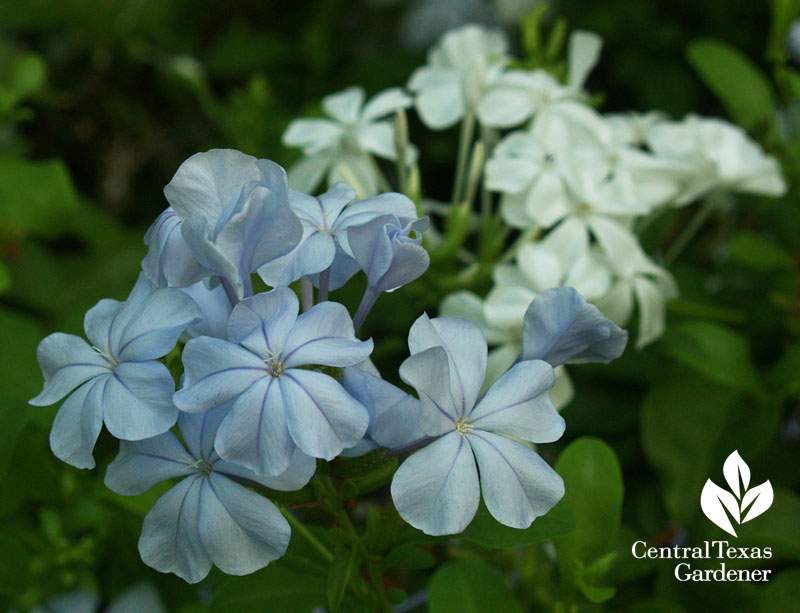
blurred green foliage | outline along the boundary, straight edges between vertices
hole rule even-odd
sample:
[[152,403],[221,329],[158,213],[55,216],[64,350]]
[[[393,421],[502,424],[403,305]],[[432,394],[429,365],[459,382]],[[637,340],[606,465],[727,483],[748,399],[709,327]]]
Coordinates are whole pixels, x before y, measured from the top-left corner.
[[[611,367],[574,368],[577,397],[565,411],[568,438],[544,450],[567,482],[568,499],[529,530],[519,532],[497,525],[482,508],[458,550],[410,530],[384,560],[390,597],[398,601],[427,585],[430,610],[545,610],[556,601],[561,610],[664,611],[735,611],[790,611],[798,603],[800,487],[800,187],[800,75],[785,47],[790,25],[800,10],[798,0],[673,3],[579,0],[559,5],[542,17],[552,33],[545,43],[528,30],[518,42],[555,58],[567,25],[597,31],[605,38],[604,57],[589,86],[604,93],[604,110],[659,109],[678,116],[690,111],[722,115],[741,124],[782,160],[792,190],[779,202],[748,198],[719,212],[673,268],[682,296],[670,305],[669,331],[661,342],[641,353],[631,349]],[[41,385],[34,349],[44,335],[56,330],[80,334],[84,312],[102,297],[124,298],[144,255],[143,232],[165,205],[160,190],[185,157],[213,146],[232,147],[288,165],[293,157],[280,146],[280,136],[289,119],[315,106],[322,95],[359,83],[370,93],[404,82],[423,56],[400,45],[396,23],[410,3],[322,0],[290,3],[247,0],[232,5],[204,0],[0,0],[0,359],[4,380],[0,403],[0,609],[30,609],[54,594],[80,586],[97,590],[105,601],[141,578],[156,584],[170,611],[302,611],[328,602],[331,582],[340,587],[352,580],[346,573],[334,580],[302,539],[294,539],[286,558],[247,578],[226,577],[214,571],[200,590],[144,567],[135,551],[141,522],[160,490],[130,500],[113,495],[101,484],[105,467],[117,450],[104,434],[97,446],[98,470],[80,472],[57,461],[49,452],[48,432],[55,411],[26,405]],[[746,458],[754,474],[771,480],[777,494],[770,512],[742,527],[739,544],[773,548],[775,577],[768,585],[677,583],[668,562],[632,560],[629,545],[639,538],[655,544],[694,543],[723,535],[700,514],[699,495],[706,478],[718,478],[724,458],[735,448]],[[368,324],[367,332],[379,339],[377,362],[395,366],[404,355],[407,327],[424,307],[432,313],[461,270],[442,268],[377,304],[394,315]],[[425,195],[447,194],[454,139],[448,134],[425,135],[412,120],[412,138],[422,149]],[[650,228],[645,240],[653,254],[685,224],[691,211],[676,211]],[[365,522],[375,550],[380,550],[381,536],[399,530],[396,516],[368,514]],[[560,557],[558,574],[551,569],[549,537]],[[345,593],[341,611],[353,607]]]

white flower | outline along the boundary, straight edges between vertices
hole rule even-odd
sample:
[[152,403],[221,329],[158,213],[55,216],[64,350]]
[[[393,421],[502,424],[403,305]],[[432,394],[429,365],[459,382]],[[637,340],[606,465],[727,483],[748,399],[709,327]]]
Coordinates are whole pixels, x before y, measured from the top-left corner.
[[435,130],[448,128],[458,122],[462,117],[475,111],[478,103],[490,85],[500,74],[507,60],[508,41],[501,30],[491,30],[473,23],[448,32],[428,54],[428,63],[413,72],[407,87],[416,94],[416,107],[422,121],[430,128]]
[[[365,94],[363,88],[356,86],[322,98],[322,108],[329,118],[305,118],[292,121],[283,135],[283,142],[286,146],[303,148],[304,157],[289,170],[288,177],[290,186],[298,191],[313,192],[326,174],[329,186],[341,180],[351,184],[362,198],[377,194],[379,190],[379,179],[372,155],[391,160],[396,159],[395,132],[393,120],[385,117],[411,105],[411,98],[400,88],[391,88],[377,95],[364,105]],[[411,146],[409,162],[413,162],[416,152]]]
[[623,326],[631,317],[635,302],[638,306],[639,324],[636,347],[640,349],[656,340],[664,333],[666,322],[666,301],[678,296],[678,289],[674,279],[667,270],[656,265],[644,252],[636,239],[632,241],[619,240],[607,245],[608,263],[615,276],[615,281],[610,291],[603,297],[592,301],[611,321]]
[[[588,32],[576,31],[570,37],[568,67],[568,83],[563,85],[547,72],[541,69],[532,71],[516,70],[508,71],[497,78],[478,106],[478,113],[481,120],[486,125],[499,128],[507,128],[519,125],[535,116],[535,131],[548,130],[550,123],[564,121],[562,114],[567,113],[567,121],[574,121],[569,116],[575,114],[577,107],[587,108],[583,104],[571,105],[576,101],[581,102],[586,98],[583,87],[586,78],[599,59],[602,40],[599,36]],[[561,108],[566,103],[566,109]]]
[[659,122],[652,127],[648,144],[658,156],[681,160],[687,163],[686,186],[678,204],[686,204],[713,189],[775,197],[783,195],[787,188],[777,160],[768,154],[739,127],[719,119],[689,115],[683,122]]

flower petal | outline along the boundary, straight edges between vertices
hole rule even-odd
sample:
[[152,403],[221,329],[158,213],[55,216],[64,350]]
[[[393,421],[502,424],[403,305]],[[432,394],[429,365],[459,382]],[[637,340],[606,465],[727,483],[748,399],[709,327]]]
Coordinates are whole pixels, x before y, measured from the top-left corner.
[[230,411],[232,403],[226,403],[201,414],[180,412],[177,423],[184,442],[190,453],[196,459],[202,459],[210,463],[213,452],[216,434],[220,424]]
[[177,287],[184,287],[200,281],[207,273],[201,265],[197,262],[182,235],[181,230],[182,222],[170,206],[158,216],[147,232],[143,241],[149,248],[146,256],[142,261],[142,270],[150,282],[157,287],[165,287],[169,285]]
[[493,384],[469,416],[469,421],[475,428],[506,434],[537,443],[551,442],[561,437],[565,428],[565,421],[555,410],[549,393],[555,383],[555,376],[552,366],[540,360],[517,363]]
[[287,254],[270,262],[258,269],[258,273],[266,284],[275,287],[281,285],[287,285],[299,279],[303,276],[315,274],[323,271],[333,264],[336,253],[336,244],[330,233],[314,229],[310,231],[308,235],[302,239],[294,250]]
[[198,532],[199,516],[199,505],[203,479],[197,475],[185,479],[177,484],[158,499],[153,507],[144,519],[138,546],[142,560],[149,566],[161,572],[171,572],[190,583],[197,583],[207,575],[212,565],[212,561],[206,552]]
[[145,362],[122,362],[115,370],[113,374],[107,377],[103,394],[103,412],[105,424],[111,434],[119,439],[138,440],[152,437],[167,431],[177,422],[178,410],[171,400],[175,390],[173,377],[165,365],[156,361]]
[[173,288],[163,288],[157,290],[139,305],[138,315],[134,318],[121,330],[117,347],[112,348],[120,361],[136,361],[153,360],[164,356],[174,348],[181,333],[190,325],[200,320],[203,314],[193,300],[183,291]]
[[413,102],[412,98],[405,93],[401,87],[392,87],[374,96],[364,107],[361,116],[362,121],[369,122],[383,117],[400,109],[408,108]]
[[424,314],[415,321],[409,332],[409,348],[412,355],[434,346],[444,346],[450,360],[450,383],[453,395],[458,404],[459,416],[463,415],[473,407],[481,389],[485,375],[488,349],[484,334],[478,326],[469,320],[459,317],[440,317],[432,319]]
[[123,495],[138,495],[148,490],[155,485],[165,480],[190,475],[190,466],[196,459],[189,454],[172,431],[155,437],[139,441],[120,441],[120,452],[108,467],[104,481],[105,485],[114,492]]
[[274,490],[283,491],[297,491],[306,485],[314,474],[316,469],[316,460],[303,452],[295,446],[288,468],[282,473],[274,477],[259,475],[248,469],[238,464],[231,463],[221,459],[217,460],[214,465],[214,471],[227,475],[254,481]]
[[429,436],[438,436],[454,429],[456,421],[460,418],[460,406],[453,394],[450,382],[451,370],[446,349],[436,346],[415,354],[406,359],[400,366],[399,373],[402,380],[416,390],[420,399],[419,422],[420,429]]
[[230,412],[221,423],[217,432],[214,446],[223,459],[245,467],[260,475],[276,476],[286,471],[296,446],[289,434],[285,406],[280,387],[276,379],[269,377],[264,377],[252,385],[239,396],[233,404]]
[[350,366],[360,363],[369,356],[373,348],[373,340],[360,341],[355,336],[352,320],[346,308],[340,304],[327,301],[318,304],[298,317],[295,324],[286,339],[285,348],[282,358],[285,367],[290,368],[311,364],[333,366]]
[[78,468],[94,468],[95,464],[92,451],[102,427],[103,417],[101,400],[104,387],[104,377],[99,377],[84,384],[76,390],[65,400],[55,417],[51,430],[49,439],[51,449],[56,456],[63,461]]
[[480,500],[478,474],[471,448],[465,437],[455,432],[451,432],[415,453],[405,460],[394,475],[391,486],[392,498],[399,514],[411,525],[431,535],[455,534],[464,531],[476,513]]
[[276,506],[266,498],[232,481],[223,475],[212,472],[202,483],[199,502],[198,521],[200,540],[211,561],[226,574],[243,575],[256,571],[284,554],[289,542],[291,531],[288,523]]
[[525,315],[522,358],[526,360],[537,359],[545,360],[554,366],[567,362],[609,362],[621,355],[627,342],[627,332],[605,318],[598,308],[588,303],[583,296],[573,288],[559,287],[542,292],[532,302]]
[[54,333],[43,339],[39,344],[37,350],[37,358],[45,380],[42,392],[28,402],[34,406],[45,406],[55,403],[75,388],[93,378],[110,372],[110,363],[90,348],[86,341],[77,336],[60,333]]
[[226,341],[209,337],[199,337],[188,342],[184,348],[182,356],[185,372],[184,384],[174,395],[173,400],[180,410],[195,413],[203,412],[227,402],[234,398],[260,378],[267,376],[263,360],[248,350]]
[[351,447],[362,439],[370,422],[367,410],[347,393],[335,379],[321,373],[306,370],[290,369],[279,380],[281,391],[286,408],[289,431],[296,444],[306,453],[314,457],[330,460],[339,454],[344,448]]
[[265,359],[281,353],[285,347],[287,336],[296,322],[299,310],[299,302],[294,292],[286,287],[277,287],[272,290],[243,300],[234,307],[228,323],[228,339],[232,342],[242,345],[257,355]]
[[478,463],[482,493],[488,510],[502,524],[516,528],[527,528],[536,518],[545,514],[563,497],[565,491],[562,479],[540,456],[528,447],[514,440],[486,432],[476,431],[469,435],[469,440]]
[[358,86],[353,86],[341,91],[324,97],[322,100],[322,107],[326,114],[343,123],[352,124],[357,121],[359,112],[364,101],[364,91],[362,87]]

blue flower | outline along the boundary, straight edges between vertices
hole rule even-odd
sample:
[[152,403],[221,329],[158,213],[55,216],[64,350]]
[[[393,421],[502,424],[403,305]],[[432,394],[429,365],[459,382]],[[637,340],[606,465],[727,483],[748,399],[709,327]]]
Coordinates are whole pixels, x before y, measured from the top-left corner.
[[178,423],[186,448],[174,433],[168,432],[154,438],[135,442],[121,441],[119,455],[108,467],[104,483],[113,491],[123,495],[137,495],[168,479],[183,478],[159,498],[144,520],[139,545],[140,556],[146,564],[162,572],[172,572],[192,584],[205,578],[213,564],[227,574],[242,575],[256,571],[284,554],[290,538],[290,527],[278,508],[271,502],[235,481],[241,479],[279,490],[295,490],[305,486],[315,470],[314,460],[298,451],[294,454],[286,472],[277,478],[265,479],[240,466],[222,460],[212,447],[217,429],[228,410],[228,406],[221,406],[202,415],[181,414]]
[[488,510],[500,523],[517,528],[526,528],[537,517],[547,513],[564,495],[563,481],[547,463],[528,446],[518,440],[542,443],[556,441],[564,432],[564,421],[557,413],[549,396],[555,377],[552,366],[541,360],[521,361],[498,379],[480,400],[479,395],[486,369],[487,345],[481,330],[469,320],[458,317],[429,318],[425,314],[413,324],[409,334],[410,357],[400,366],[400,377],[416,389],[420,398],[419,428],[436,440],[413,454],[400,467],[392,480],[391,493],[397,510],[408,523],[432,535],[459,533],[467,527],[477,510],[481,491]]
[[158,280],[162,277],[174,285],[187,286],[200,279],[198,266],[186,261],[187,249],[205,271],[205,276],[218,275],[237,298],[252,294],[250,275],[263,265],[289,252],[297,245],[302,233],[301,223],[289,207],[285,170],[269,160],[260,160],[237,151],[220,149],[196,154],[184,162],[163,191],[178,221],[165,211],[148,233],[150,252],[142,264],[149,278]]
[[399,217],[395,215],[383,215],[363,224],[348,228],[348,240],[355,260],[367,276],[367,289],[354,319],[357,330],[382,292],[391,291],[416,279],[426,271],[430,264],[430,258],[426,250],[422,245],[422,232],[428,228],[429,218],[417,219],[415,215],[411,217]]
[[[359,269],[348,241],[348,229],[387,214],[416,218],[416,210],[413,202],[401,194],[389,193],[352,203],[356,196],[355,192],[347,183],[337,182],[325,193],[318,197],[314,197],[294,191],[290,192],[290,205],[300,219],[303,226],[302,240],[292,252],[267,264],[259,269],[259,274],[269,286],[287,285],[305,275],[316,275],[330,269],[329,289],[334,290],[345,284]],[[315,285],[319,285],[319,279],[314,278]]]
[[427,435],[419,429],[419,400],[376,375],[356,366],[345,368],[343,376],[343,385],[346,391],[363,405],[369,413],[369,424],[366,437],[355,446],[345,451],[343,455],[354,457],[362,455],[379,447],[385,447],[391,449],[400,449],[426,439]]
[[558,287],[541,292],[530,304],[524,316],[522,360],[544,360],[554,367],[567,362],[575,363],[594,362],[608,363],[621,355],[625,348],[628,338],[628,333],[606,318],[595,306],[591,304],[576,290],[570,287]]
[[179,290],[168,288],[155,290],[141,274],[126,302],[104,299],[87,312],[83,327],[92,345],[74,335],[55,333],[42,340],[36,353],[45,379],[44,388],[30,403],[37,406],[49,405],[70,394],[55,417],[50,436],[51,449],[58,458],[79,468],[94,468],[92,450],[104,422],[111,435],[121,439],[137,440],[163,433],[176,422],[178,411],[171,400],[176,386],[167,367],[157,360],[171,351],[184,329],[199,319],[200,311],[191,298]]
[[228,325],[228,341],[204,336],[190,340],[184,348],[185,381],[173,399],[181,410],[197,413],[233,400],[231,412],[222,423],[217,434],[216,449],[224,459],[247,467],[260,474],[277,475],[285,470],[296,447],[311,456],[329,460],[361,440],[369,422],[367,410],[346,392],[335,379],[307,366],[343,367],[361,363],[372,351],[373,341],[360,341],[355,337],[352,322],[344,306],[324,301],[298,317],[298,299],[289,288],[280,287],[242,301],[233,309]]

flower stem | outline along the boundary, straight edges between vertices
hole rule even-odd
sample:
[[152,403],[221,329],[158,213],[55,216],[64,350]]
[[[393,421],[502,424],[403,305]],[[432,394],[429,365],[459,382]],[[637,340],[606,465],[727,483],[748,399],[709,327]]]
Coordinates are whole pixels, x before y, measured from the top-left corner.
[[334,558],[333,554],[311,533],[305,525],[301,522],[286,508],[282,505],[277,506],[295,531],[303,537],[313,548],[317,550],[328,563],[332,562]]
[[710,216],[716,207],[717,201],[712,197],[706,199],[690,220],[683,230],[667,249],[662,260],[662,265],[667,268],[678,256],[698,233],[700,229]]
[[331,270],[330,267],[322,271],[319,275],[318,300],[320,303],[328,300],[330,277]]
[[463,119],[461,125],[456,172],[453,190],[452,205],[460,204],[464,196],[465,186],[465,179],[475,127],[475,117],[474,112],[469,111]]
[[369,312],[374,305],[380,293],[375,291],[368,287],[365,292],[361,302],[354,317],[354,329],[357,333],[366,318]]
[[307,311],[314,305],[313,286],[309,277],[305,276],[301,280],[301,289],[303,312]]

